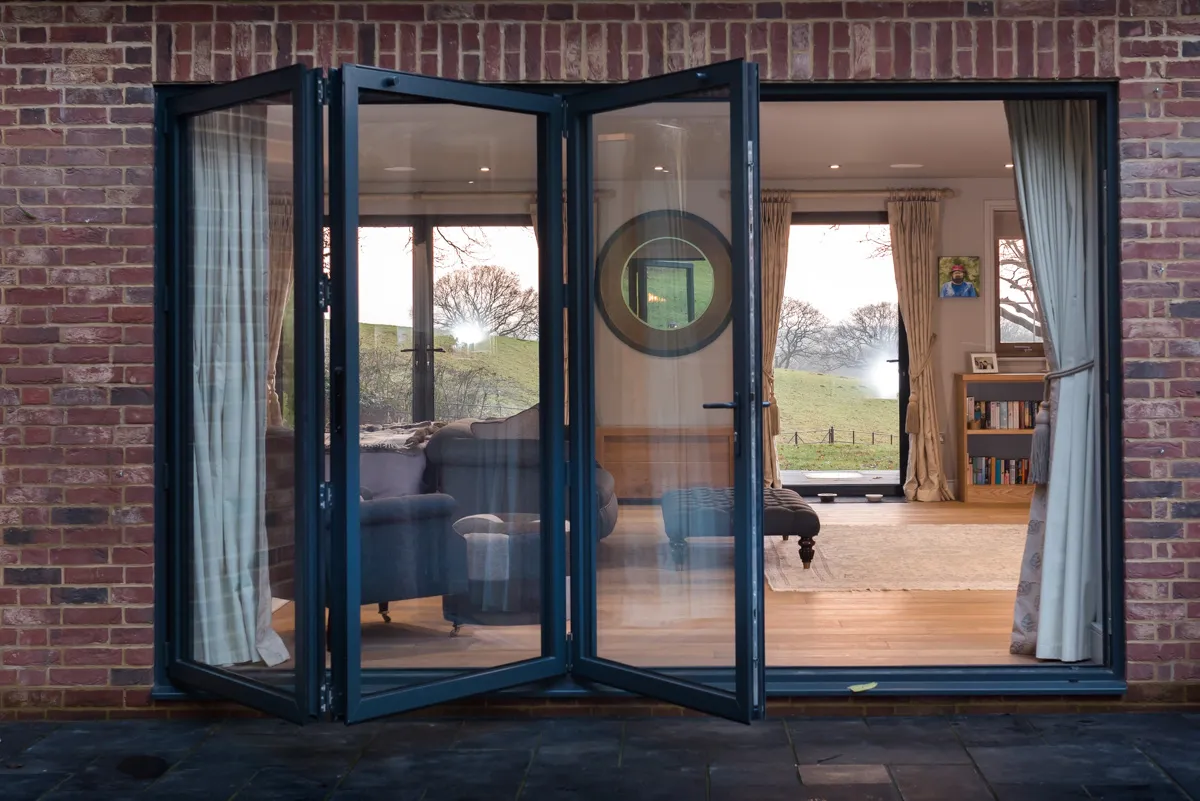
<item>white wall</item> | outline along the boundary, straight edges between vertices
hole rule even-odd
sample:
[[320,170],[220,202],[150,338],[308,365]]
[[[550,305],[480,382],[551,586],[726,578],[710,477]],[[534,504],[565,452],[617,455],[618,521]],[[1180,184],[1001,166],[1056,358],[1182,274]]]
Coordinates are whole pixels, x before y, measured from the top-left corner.
[[[702,403],[732,400],[732,333],[729,325],[715,341],[699,351],[680,357],[651,356],[632,349],[615,336],[597,312],[595,326],[596,417],[598,426],[710,427],[727,428],[733,423],[728,412],[702,409]],[[681,198],[666,191],[673,182],[659,180],[640,182],[605,182],[597,186],[601,190],[597,208],[596,245],[597,252],[619,226],[638,215],[650,211],[679,207]],[[729,183],[688,181],[682,209],[698,215],[729,237],[731,228],[728,197],[721,197]]]

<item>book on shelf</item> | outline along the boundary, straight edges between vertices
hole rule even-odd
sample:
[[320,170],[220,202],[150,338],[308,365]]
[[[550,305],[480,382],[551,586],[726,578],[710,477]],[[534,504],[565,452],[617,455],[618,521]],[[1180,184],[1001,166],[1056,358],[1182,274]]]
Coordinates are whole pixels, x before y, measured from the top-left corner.
[[970,478],[973,485],[987,486],[996,485],[1023,485],[1028,484],[1029,468],[1029,459],[1003,459],[992,457],[972,457]]
[[968,428],[987,430],[1028,430],[1033,428],[1038,406],[1038,401],[977,401],[968,395],[966,402]]

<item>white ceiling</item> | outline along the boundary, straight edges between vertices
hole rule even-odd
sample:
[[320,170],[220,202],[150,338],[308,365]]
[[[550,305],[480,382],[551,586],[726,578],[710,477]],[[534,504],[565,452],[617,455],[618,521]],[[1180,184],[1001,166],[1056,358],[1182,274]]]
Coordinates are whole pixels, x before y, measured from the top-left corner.
[[[1000,102],[763,102],[760,109],[761,175],[764,183],[834,178],[909,181],[915,178],[1006,177],[1011,157],[1003,106]],[[536,124],[532,116],[449,105],[369,105],[361,107],[358,156],[361,188],[365,194],[434,191],[528,190],[536,180]],[[599,115],[594,122],[597,180],[659,179],[682,174],[686,180],[728,180],[729,124],[725,106],[713,103],[655,104]],[[911,169],[892,168],[894,164],[922,165]]]

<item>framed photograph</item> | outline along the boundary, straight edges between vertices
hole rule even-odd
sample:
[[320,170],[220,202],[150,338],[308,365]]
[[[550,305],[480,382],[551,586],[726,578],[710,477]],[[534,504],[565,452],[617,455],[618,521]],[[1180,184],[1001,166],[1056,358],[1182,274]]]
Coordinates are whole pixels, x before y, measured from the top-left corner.
[[974,353],[970,355],[972,372],[975,373],[998,373],[998,368],[997,355],[994,353]]
[[944,298],[980,298],[980,257],[959,256],[959,257],[942,257],[939,261],[939,297]]

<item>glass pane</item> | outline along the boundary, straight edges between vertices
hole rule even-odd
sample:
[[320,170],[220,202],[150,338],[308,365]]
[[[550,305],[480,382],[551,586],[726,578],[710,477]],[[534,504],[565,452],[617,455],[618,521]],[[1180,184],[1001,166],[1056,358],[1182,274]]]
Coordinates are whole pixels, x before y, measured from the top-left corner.
[[[365,94],[361,109],[358,159],[361,215],[406,220],[410,228],[360,229],[360,517],[362,552],[362,667],[372,692],[397,686],[394,678],[372,678],[371,669],[485,669],[541,656],[541,471],[538,328],[538,252],[530,215],[538,174],[536,117],[453,105],[385,102]],[[475,220],[502,214],[513,226],[475,225]]]
[[[899,484],[899,326],[898,301],[888,224],[794,224],[789,231],[788,265],[775,354],[775,393],[781,421],[776,445],[784,487],[809,487],[837,485],[895,486]],[[855,292],[846,292],[846,275],[853,276]]]
[[291,683],[294,668],[295,598],[295,358],[292,298],[293,270],[292,127],[290,101],[283,97],[194,116],[187,121],[190,145],[189,252],[191,264],[192,361],[192,556],[189,586],[193,634],[191,657],[203,664],[261,671],[259,678],[274,683]]
[[433,313],[435,352],[434,407],[439,420],[509,417],[537,404],[539,391],[538,324],[538,247],[533,226],[439,226],[433,230]]
[[999,333],[1001,344],[1042,343],[1041,325],[1031,270],[1026,255],[1026,247],[1022,237],[1002,238],[997,239],[997,256],[999,287],[998,297]]
[[594,171],[598,196],[596,289],[598,309],[594,339],[595,409],[597,432],[597,656],[638,667],[735,666],[735,597],[734,546],[729,523],[733,500],[733,411],[703,408],[703,403],[733,401],[732,279],[730,190],[730,122],[728,104],[718,102],[670,102],[598,114],[593,119]]

